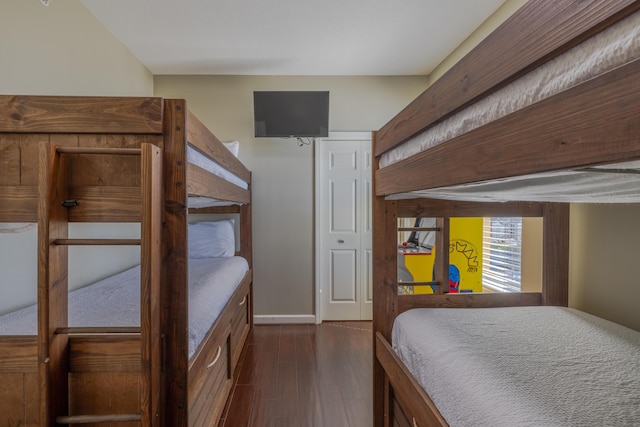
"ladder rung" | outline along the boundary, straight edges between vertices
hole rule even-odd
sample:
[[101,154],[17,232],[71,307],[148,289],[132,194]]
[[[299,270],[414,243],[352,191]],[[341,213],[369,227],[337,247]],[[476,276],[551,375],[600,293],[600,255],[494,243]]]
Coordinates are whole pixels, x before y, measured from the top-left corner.
[[141,329],[140,327],[68,327],[64,328],[57,328],[55,332],[56,335],[82,334],[86,335],[93,334],[139,334]]
[[108,246],[121,245],[130,246],[141,245],[141,239],[56,239],[52,242],[56,245],[77,246],[85,245],[89,246],[93,245],[96,246],[101,245]]
[[141,149],[137,148],[107,148],[85,147],[72,147],[60,146],[56,148],[57,153],[74,154],[101,154],[124,155],[141,155]]
[[62,416],[56,417],[56,422],[59,424],[84,424],[93,423],[116,422],[141,421],[141,414],[112,414],[110,415],[84,415]]
[[421,282],[407,281],[398,282],[399,287],[400,286],[405,286],[409,285],[414,286],[440,286],[440,283],[436,281],[427,281]]

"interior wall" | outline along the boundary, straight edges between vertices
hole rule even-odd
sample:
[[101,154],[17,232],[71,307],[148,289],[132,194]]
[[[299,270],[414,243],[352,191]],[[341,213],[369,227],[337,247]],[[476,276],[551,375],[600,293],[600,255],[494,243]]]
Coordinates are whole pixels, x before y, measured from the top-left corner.
[[640,216],[640,205],[606,205],[572,204],[571,209],[570,246],[570,284],[569,302],[570,306],[605,318],[640,331],[640,312],[638,306],[640,299],[640,277],[636,269],[640,255],[640,228],[637,223]]
[[313,315],[315,310],[314,289],[314,147],[306,145],[299,147],[294,139],[253,138],[253,90],[330,90],[330,131],[370,131],[379,128],[426,87],[428,77],[369,77],[245,76],[156,76],[154,86],[156,96],[186,98],[188,107],[223,141],[240,140],[240,159],[253,172],[253,226],[255,314],[265,316],[300,315]]
[[[153,96],[153,75],[80,4],[80,0],[53,0],[47,8],[38,0],[3,0],[0,4],[0,94],[52,95]],[[37,232],[33,228],[19,233],[0,233],[0,313],[34,303],[36,298],[37,262]],[[76,287],[137,263],[138,248],[96,249],[79,251],[72,248],[70,252],[70,286]],[[70,230],[74,233],[89,233],[95,237],[118,234],[128,237],[137,235],[140,227],[136,224],[118,226],[116,231],[109,225],[78,224]]]
[[461,59],[481,41],[485,38],[509,17],[523,5],[528,1],[526,0],[506,0],[484,23],[465,40],[448,56],[438,65],[430,75],[430,85]]

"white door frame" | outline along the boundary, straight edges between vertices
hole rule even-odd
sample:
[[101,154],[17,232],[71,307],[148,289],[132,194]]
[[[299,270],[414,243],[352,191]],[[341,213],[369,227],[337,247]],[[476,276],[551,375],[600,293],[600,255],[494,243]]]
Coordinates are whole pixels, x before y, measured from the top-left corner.
[[318,178],[320,157],[320,144],[325,140],[371,140],[373,132],[359,131],[348,132],[329,132],[329,136],[325,138],[316,138],[314,145],[314,215],[314,229],[315,273],[314,277],[315,285],[315,315],[316,325],[322,322],[322,308],[321,303],[322,301],[320,285],[320,252],[319,248],[320,240],[320,222],[318,219],[320,216],[321,197],[320,190],[320,183]]

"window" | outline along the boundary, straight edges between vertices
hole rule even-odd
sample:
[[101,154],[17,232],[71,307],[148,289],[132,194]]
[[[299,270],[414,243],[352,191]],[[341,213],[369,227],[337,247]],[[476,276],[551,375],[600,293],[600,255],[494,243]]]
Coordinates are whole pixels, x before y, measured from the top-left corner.
[[521,283],[521,253],[522,231],[522,218],[510,217],[483,218],[483,257],[482,282],[487,291],[504,292],[519,292]]

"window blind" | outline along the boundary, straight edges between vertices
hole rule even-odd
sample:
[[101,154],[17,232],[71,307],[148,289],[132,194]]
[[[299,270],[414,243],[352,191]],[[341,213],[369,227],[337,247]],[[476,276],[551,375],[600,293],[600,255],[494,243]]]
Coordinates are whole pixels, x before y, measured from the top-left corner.
[[482,278],[483,286],[489,290],[499,292],[519,292],[521,284],[521,254],[522,232],[522,218],[516,217],[492,217],[483,219],[483,259]]

